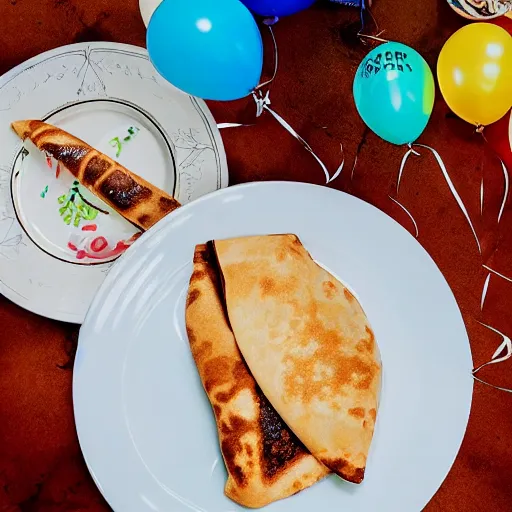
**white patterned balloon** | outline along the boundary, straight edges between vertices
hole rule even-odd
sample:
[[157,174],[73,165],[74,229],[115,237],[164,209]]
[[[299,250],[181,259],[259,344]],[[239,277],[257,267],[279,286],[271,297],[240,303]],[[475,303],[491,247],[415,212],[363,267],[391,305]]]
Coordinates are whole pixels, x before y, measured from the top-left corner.
[[151,17],[163,0],[139,0],[139,4],[142,17],[147,28],[148,27]]
[[467,19],[476,20],[488,20],[507,14],[508,12],[512,12],[512,0],[447,0],[450,6],[459,14]]

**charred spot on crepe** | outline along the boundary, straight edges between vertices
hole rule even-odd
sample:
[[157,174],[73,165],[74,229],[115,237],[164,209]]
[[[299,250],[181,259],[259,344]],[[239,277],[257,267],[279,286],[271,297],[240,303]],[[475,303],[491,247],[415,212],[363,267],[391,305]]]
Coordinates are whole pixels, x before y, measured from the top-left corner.
[[48,153],[53,157],[61,162],[73,175],[77,176],[80,169],[80,164],[83,158],[87,156],[92,149],[86,146],[70,145],[66,144],[62,145],[44,142],[39,145],[38,138],[43,137],[45,138],[51,136],[52,130],[47,130],[34,137],[34,143],[38,146],[40,150]]
[[101,184],[99,189],[115,206],[121,210],[126,210],[133,207],[152,196],[152,191],[146,187],[139,184],[130,176],[121,170],[116,168]]
[[190,281],[191,283],[199,281],[207,277],[209,277],[214,287],[220,294],[222,291],[220,284],[221,278],[216,269],[216,259],[210,244],[206,244],[197,246],[194,255],[194,262],[195,266]]
[[231,364],[231,359],[225,356],[218,356],[206,362],[204,370],[205,377],[204,379],[206,392],[211,392],[213,388],[228,384],[231,380],[230,376]]
[[236,415],[229,415],[229,423],[223,421],[221,424],[221,431],[225,437],[221,443],[221,447],[228,470],[240,487],[245,487],[248,483],[248,476],[243,470],[235,461],[237,455],[243,452],[243,445],[241,440],[245,434],[253,429],[253,422]]
[[93,156],[88,162],[84,171],[83,178],[83,185],[94,185],[99,178],[111,167],[111,163],[106,160],[101,158],[98,156]]
[[347,289],[345,287],[344,292],[345,298],[350,302],[352,302],[355,298],[351,292]]
[[361,407],[355,407],[357,408],[352,408],[348,410],[348,414],[356,418],[363,419],[365,416],[365,409]]
[[177,202],[174,200],[165,197],[161,197],[159,200],[159,204],[162,211],[167,212],[167,213],[177,208],[178,206]]
[[364,352],[373,353],[375,348],[375,337],[373,332],[370,328],[366,327],[366,332],[369,337],[360,339],[356,346],[356,350],[360,352]]
[[[213,344],[209,341],[207,340],[203,342],[198,346],[194,348],[194,355],[197,360],[200,361],[204,358],[210,358],[213,352]],[[190,334],[189,336],[189,342],[190,340]]]
[[357,468],[350,463],[343,459],[334,459],[336,460],[328,459],[320,459],[324,464],[331,469],[348,481],[354,483],[358,484],[362,482],[364,478],[365,470],[364,468]]
[[372,419],[374,422],[376,421],[376,417],[377,413],[376,409],[373,408],[369,410],[369,414]]
[[150,222],[151,218],[151,216],[147,214],[144,214],[140,216],[137,219],[140,225],[145,225]]
[[208,273],[203,270],[194,270],[190,280],[191,282],[195,282],[201,280],[206,277],[207,277]]
[[336,285],[330,281],[324,281],[322,284],[323,290],[325,295],[327,299],[332,300],[336,295],[338,290],[337,289]]
[[263,435],[263,445],[262,449],[264,466],[263,466],[266,479],[271,479],[276,473],[290,462],[300,456],[305,455],[306,451],[303,445],[298,439],[289,429],[270,404],[259,388],[257,388],[260,406],[259,422]]
[[187,308],[191,306],[199,297],[201,293],[198,289],[194,289],[190,291],[187,297],[186,306]]
[[233,382],[236,382],[229,390],[220,392],[215,395],[216,400],[222,403],[228,403],[233,399],[244,389],[248,389],[252,388],[252,380],[248,373],[248,371],[243,361],[238,361],[233,365],[232,372]]
[[186,331],[187,329],[187,334],[189,341],[190,344],[193,345],[196,343],[196,337],[194,332],[193,329],[188,326],[187,325]]

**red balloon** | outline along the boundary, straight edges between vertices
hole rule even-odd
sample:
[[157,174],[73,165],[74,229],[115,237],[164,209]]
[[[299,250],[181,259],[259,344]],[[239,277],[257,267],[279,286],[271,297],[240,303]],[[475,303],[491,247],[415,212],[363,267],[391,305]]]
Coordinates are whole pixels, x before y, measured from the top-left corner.
[[[496,152],[506,165],[508,169],[512,171],[512,110],[501,119],[485,128],[484,134],[489,144]],[[512,14],[508,14],[489,21],[507,30],[512,36]]]
[[502,118],[498,121],[486,127],[484,131],[484,136],[489,144],[496,152],[505,164],[508,169],[512,172],[512,109]]

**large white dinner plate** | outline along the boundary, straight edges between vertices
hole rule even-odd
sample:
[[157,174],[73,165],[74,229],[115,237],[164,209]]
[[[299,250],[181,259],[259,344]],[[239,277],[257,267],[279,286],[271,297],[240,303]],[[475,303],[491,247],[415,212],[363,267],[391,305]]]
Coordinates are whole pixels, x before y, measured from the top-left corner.
[[[30,142],[23,144],[9,126],[15,120],[40,119],[69,131],[175,197],[183,204],[227,185],[228,177],[225,153],[217,126],[205,103],[176,89],[160,77],[150,62],[145,49],[123,44],[98,42],[77,44],[55,49],[37,56],[0,77],[0,293],[23,307],[41,315],[65,321],[81,323],[94,295],[108,272],[117,254],[138,230],[81,186],[74,183],[73,175],[64,170],[58,173],[56,161],[48,160]],[[72,217],[66,205],[73,207],[76,186],[90,204],[104,210],[89,222]],[[108,243],[99,253],[92,250],[95,240]],[[82,231],[85,224],[94,224],[95,231]]]
[[364,482],[358,487],[332,476],[296,496],[269,506],[269,512],[301,512],[338,510],[345,512],[420,512],[442,483],[458,452],[466,428],[472,398],[472,360],[466,331],[457,304],[442,274],[417,241],[389,217],[363,201],[331,189],[303,184],[274,182],[238,186],[208,195],[171,214],[128,250],[105,280],[89,311],[80,334],[74,374],[74,410],[79,438],[88,467],[104,496],[116,512],[231,512],[243,510],[222,494],[226,475],[220,455],[214,419],[190,353],[184,322],[185,301],[194,246],[211,239],[270,233],[296,233],[315,259],[354,289],[367,313],[380,346],[384,370],[381,406]]

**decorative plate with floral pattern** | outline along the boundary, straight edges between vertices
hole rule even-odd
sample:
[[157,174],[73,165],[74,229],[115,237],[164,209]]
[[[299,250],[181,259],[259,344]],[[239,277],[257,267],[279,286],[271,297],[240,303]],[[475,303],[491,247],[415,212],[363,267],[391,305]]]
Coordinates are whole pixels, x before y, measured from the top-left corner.
[[175,197],[183,204],[228,185],[227,164],[221,138],[214,120],[204,102],[172,87],[153,68],[144,49],[116,43],[84,43],[59,48],[33,58],[0,78],[0,292],[24,308],[41,315],[69,322],[81,323],[92,299],[112,264],[140,234],[136,228],[77,182],[71,174],[50,157],[42,153],[29,141],[23,143],[9,127],[14,120],[39,119],[68,131]]

